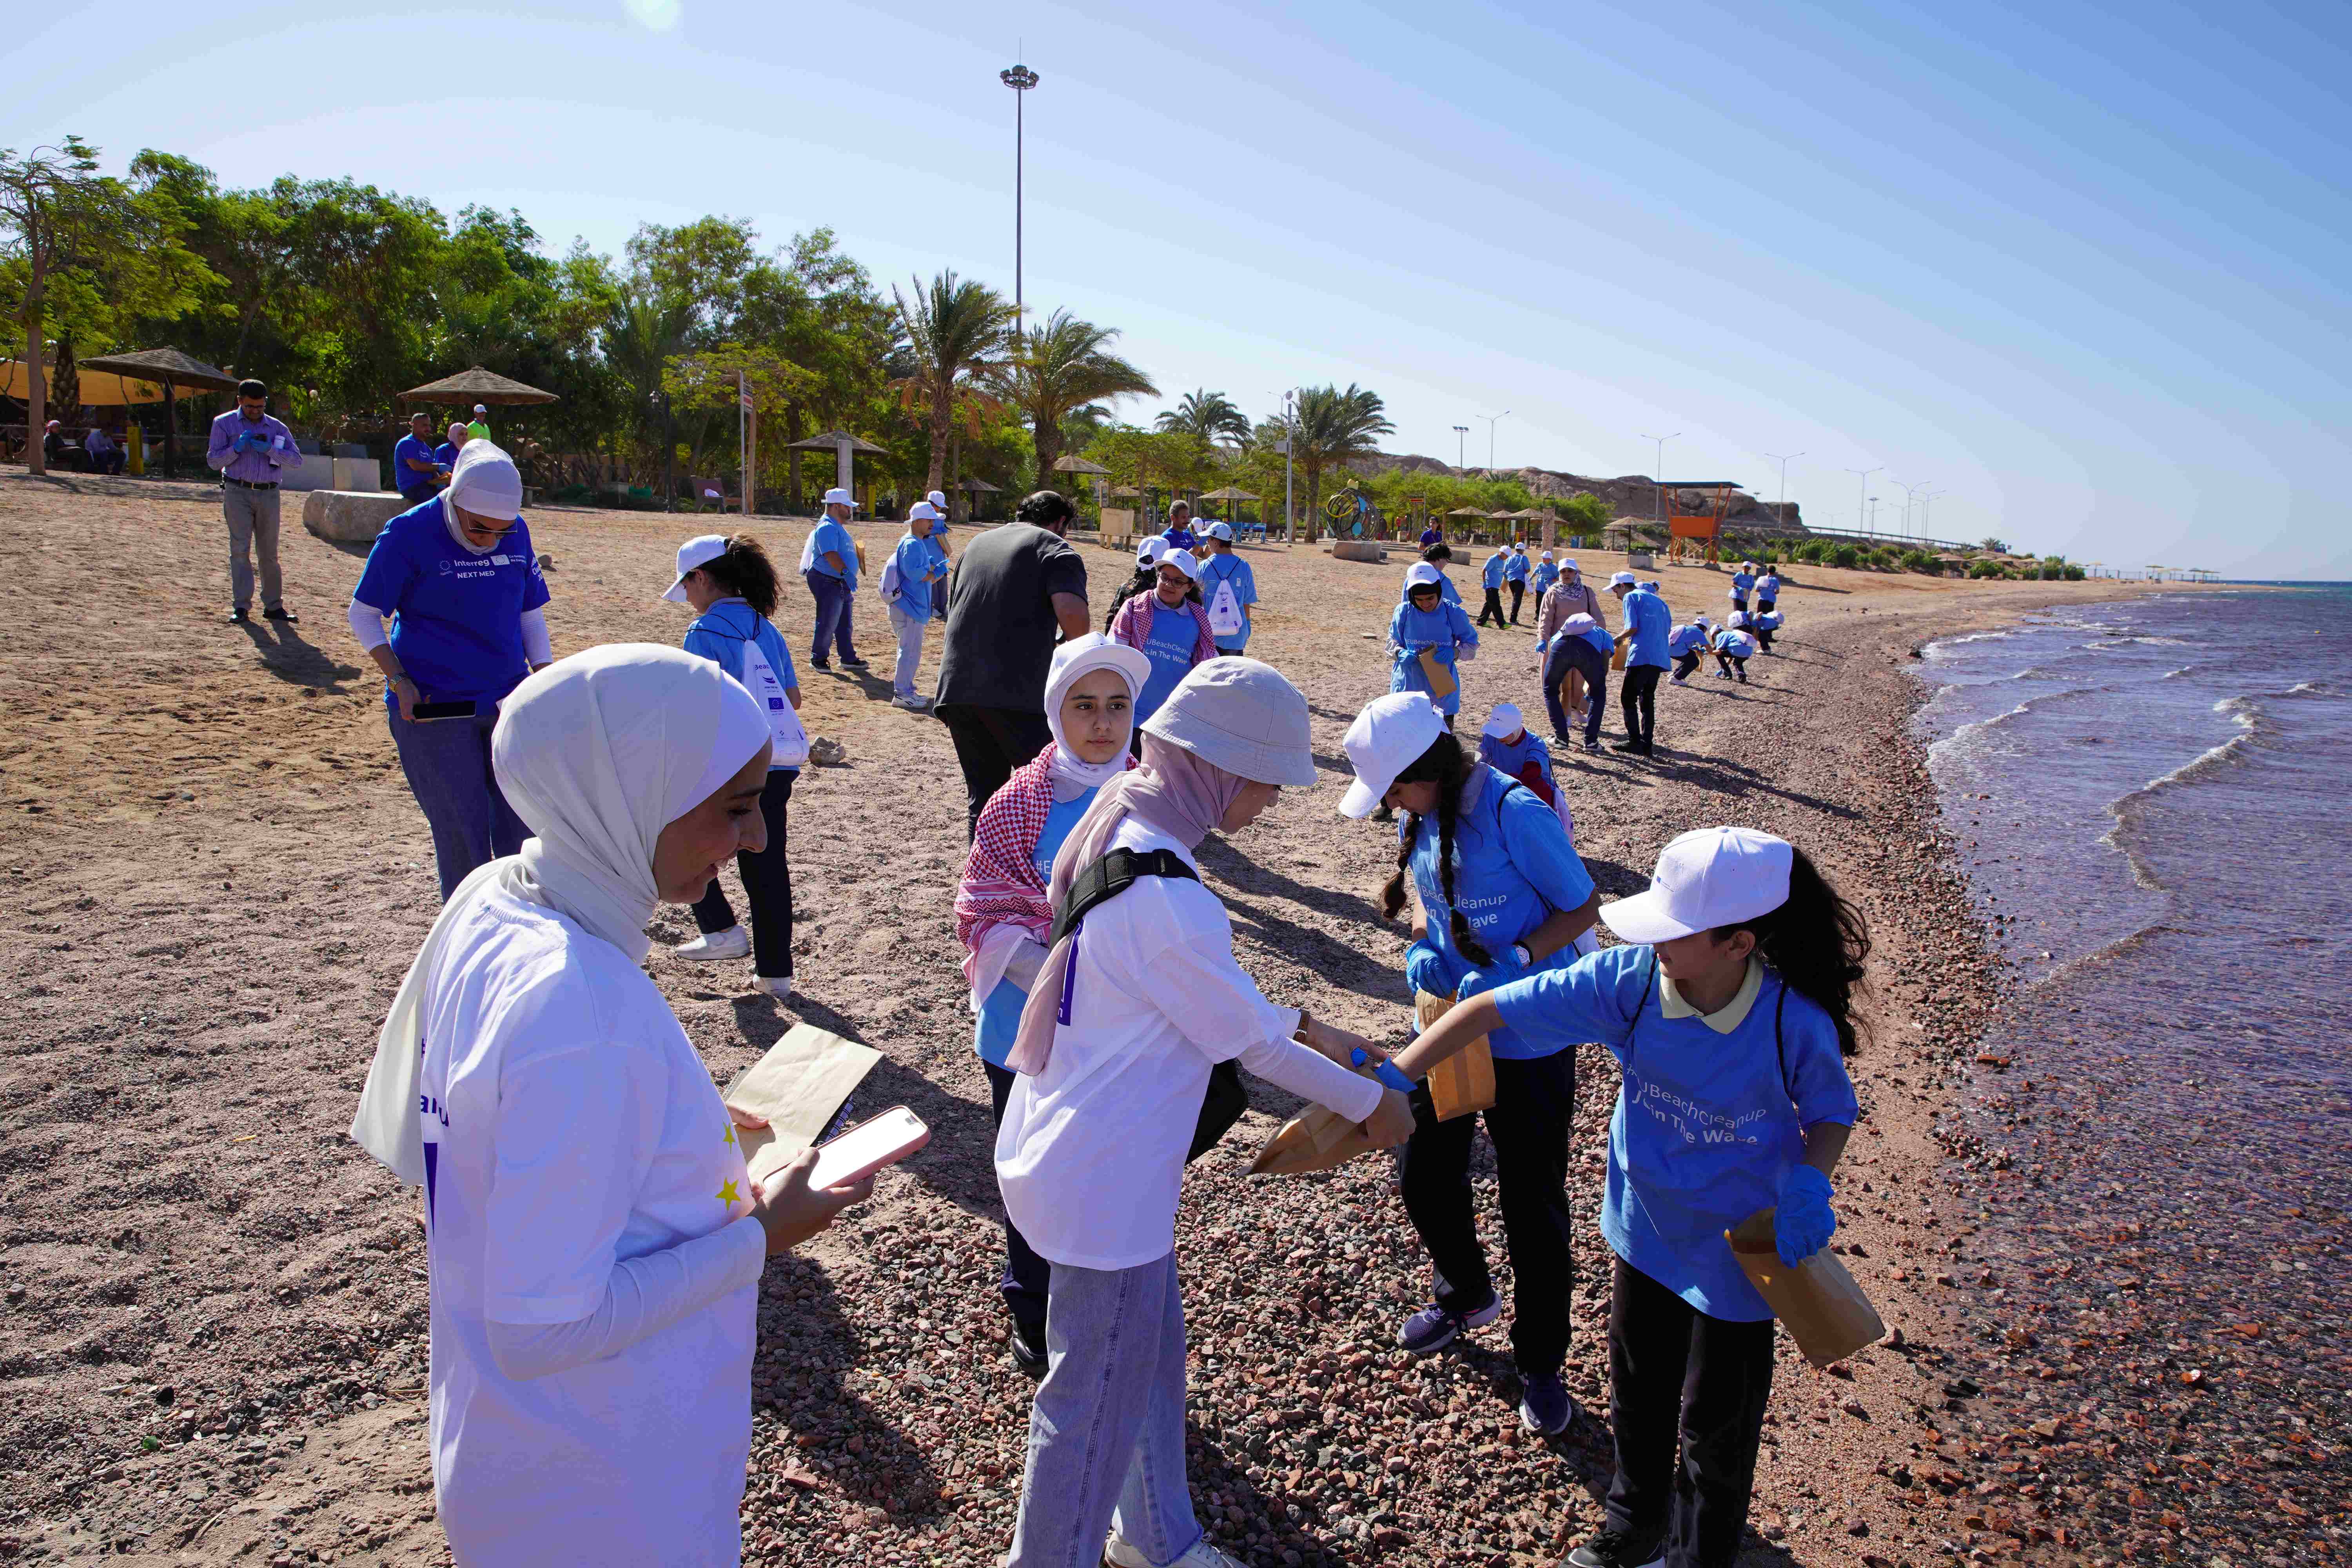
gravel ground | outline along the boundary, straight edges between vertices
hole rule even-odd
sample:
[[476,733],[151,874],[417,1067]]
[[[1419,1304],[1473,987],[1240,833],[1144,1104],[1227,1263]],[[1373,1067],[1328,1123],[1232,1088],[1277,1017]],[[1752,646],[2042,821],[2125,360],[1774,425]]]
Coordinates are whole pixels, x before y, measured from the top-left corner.
[[[341,614],[364,552],[287,532],[291,628],[227,628],[218,514],[209,503],[0,482],[0,1560],[118,1555],[152,1563],[441,1563],[424,1439],[425,1255],[415,1205],[343,1137],[383,1012],[436,907],[430,851]],[[2001,990],[1904,722],[1917,697],[1903,668],[1918,642],[2095,586],[1958,584],[1813,570],[1782,598],[1790,629],[1749,688],[1707,680],[1661,693],[1659,761],[1565,761],[1583,853],[1608,897],[1637,891],[1658,848],[1684,827],[1734,821],[1780,831],[1816,854],[1874,922],[1873,1042],[1854,1065],[1866,1114],[1842,1175],[1840,1246],[1900,1336],[1823,1374],[1784,1350],[1759,1482],[1749,1563],[1913,1563],[1965,1555],[2063,1561],[2094,1545],[2154,1561],[2200,1433],[2165,1414],[2194,1391],[2064,1417],[2001,1336],[2021,1310],[1969,1267],[2005,1221],[2000,1192],[1946,1150]],[[808,773],[793,800],[798,972],[810,1001],[788,1010],[747,992],[749,975],[653,960],[652,971],[721,1082],[803,1018],[883,1048],[866,1104],[908,1103],[936,1129],[932,1146],[763,1285],[746,1542],[752,1563],[983,1563],[1009,1540],[1030,1389],[1005,1355],[984,1081],[971,1055],[949,907],[963,847],[960,781],[940,727],[887,706],[887,679],[806,673],[811,730],[845,742],[848,766]],[[1591,1414],[1551,1442],[1521,1433],[1504,1323],[1419,1363],[1389,1349],[1396,1321],[1424,1300],[1426,1270],[1380,1160],[1311,1178],[1247,1178],[1247,1155],[1294,1102],[1261,1086],[1251,1118],[1190,1177],[1178,1236],[1194,1352],[1192,1484],[1214,1537],[1247,1563],[1541,1564],[1597,1524],[1607,1435]],[[1405,1038],[1401,935],[1370,902],[1393,856],[1380,827],[1337,820],[1333,789],[1290,793],[1264,824],[1202,858],[1265,990],[1379,1038]],[[1307,690],[1327,773],[1354,709],[1386,688],[1377,645],[1402,573],[1300,550],[1252,552],[1265,604],[1255,648]],[[532,519],[551,566],[557,648],[631,637],[675,644],[686,616],[656,599],[685,521],[550,509]],[[1584,1230],[1570,1387],[1603,1411],[1603,1247]],[[1614,1066],[1596,1049],[1580,1062],[1578,1214],[1595,1214]],[[1525,631],[1494,635],[1467,676],[1474,708],[1537,697]],[[2108,1492],[2123,1532],[2089,1531],[2070,1489],[2170,1446],[2166,1479]],[[1722,601],[1718,574],[1660,573],[1675,606]],[[1098,614],[1125,563],[1088,552]],[[679,909],[660,916],[661,945],[692,934]],[[799,642],[808,605],[796,592],[780,618]],[[887,651],[868,597],[863,651]],[[788,558],[800,528],[759,529]]]

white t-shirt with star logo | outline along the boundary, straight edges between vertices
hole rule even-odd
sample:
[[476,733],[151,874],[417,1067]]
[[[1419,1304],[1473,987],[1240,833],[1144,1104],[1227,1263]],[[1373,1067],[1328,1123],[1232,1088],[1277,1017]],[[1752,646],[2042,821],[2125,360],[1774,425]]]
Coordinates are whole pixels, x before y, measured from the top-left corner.
[[750,1370],[755,1336],[756,1285],[743,1285],[604,1358],[526,1380],[504,1376],[490,1351],[488,1325],[569,1325],[596,1312],[617,1264],[704,1237],[751,1213],[750,1185],[731,1121],[707,1069],[649,978],[617,950],[555,911],[502,892],[475,902],[428,986],[419,1109],[425,1129],[431,1284],[431,1430],[440,1517],[461,1564],[735,1564],[740,1556],[739,1510],[751,1435]]

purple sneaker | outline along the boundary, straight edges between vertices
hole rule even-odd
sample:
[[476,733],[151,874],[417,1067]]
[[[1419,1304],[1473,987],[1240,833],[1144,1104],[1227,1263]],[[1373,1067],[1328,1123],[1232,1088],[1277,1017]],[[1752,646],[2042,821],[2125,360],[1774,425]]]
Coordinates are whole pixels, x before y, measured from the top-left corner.
[[1500,1313],[1500,1299],[1494,1299],[1483,1307],[1463,1314],[1433,1304],[1411,1316],[1398,1332],[1396,1343],[1409,1353],[1418,1356],[1429,1355],[1449,1344],[1463,1330],[1479,1328],[1494,1321]]

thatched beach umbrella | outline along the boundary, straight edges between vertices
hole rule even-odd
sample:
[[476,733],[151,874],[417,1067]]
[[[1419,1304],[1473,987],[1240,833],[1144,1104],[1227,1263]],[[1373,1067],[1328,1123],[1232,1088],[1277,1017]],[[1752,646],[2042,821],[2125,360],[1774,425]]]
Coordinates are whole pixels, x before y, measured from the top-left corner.
[[477,366],[397,395],[398,401],[456,405],[469,409],[477,404],[486,406],[511,406],[541,405],[559,401],[559,396]]
[[1200,500],[1223,502],[1233,506],[1235,516],[1238,517],[1238,506],[1234,504],[1244,501],[1258,501],[1263,498],[1236,487],[1229,485],[1202,495]]
[[[974,477],[962,479],[955,488],[968,496],[999,492],[1002,488]],[[966,512],[967,519],[971,516],[973,503],[968,503]]]
[[181,389],[234,391],[238,380],[226,372],[175,349],[163,348],[93,356],[80,361],[81,368],[157,381],[163,384],[166,416],[166,476],[176,472],[176,405]]

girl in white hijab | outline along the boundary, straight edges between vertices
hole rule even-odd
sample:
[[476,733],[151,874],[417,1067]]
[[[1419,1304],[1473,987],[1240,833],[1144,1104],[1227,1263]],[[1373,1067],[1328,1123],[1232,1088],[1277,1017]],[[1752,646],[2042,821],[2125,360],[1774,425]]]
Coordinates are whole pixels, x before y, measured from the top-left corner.
[[731,1115],[641,963],[656,902],[691,902],[730,855],[761,848],[771,731],[758,702],[714,664],[671,647],[614,644],[560,662],[521,682],[504,704],[491,743],[499,784],[536,837],[473,872],[449,899],[403,984],[383,1031],[352,1135],[404,1181],[424,1185],[430,1264],[431,1429],[439,1516],[459,1564],[734,1564],[750,1429],[749,1378],[759,1277],[766,1258],[815,1234],[869,1185],[811,1192],[807,1153],[761,1191],[748,1180]]

